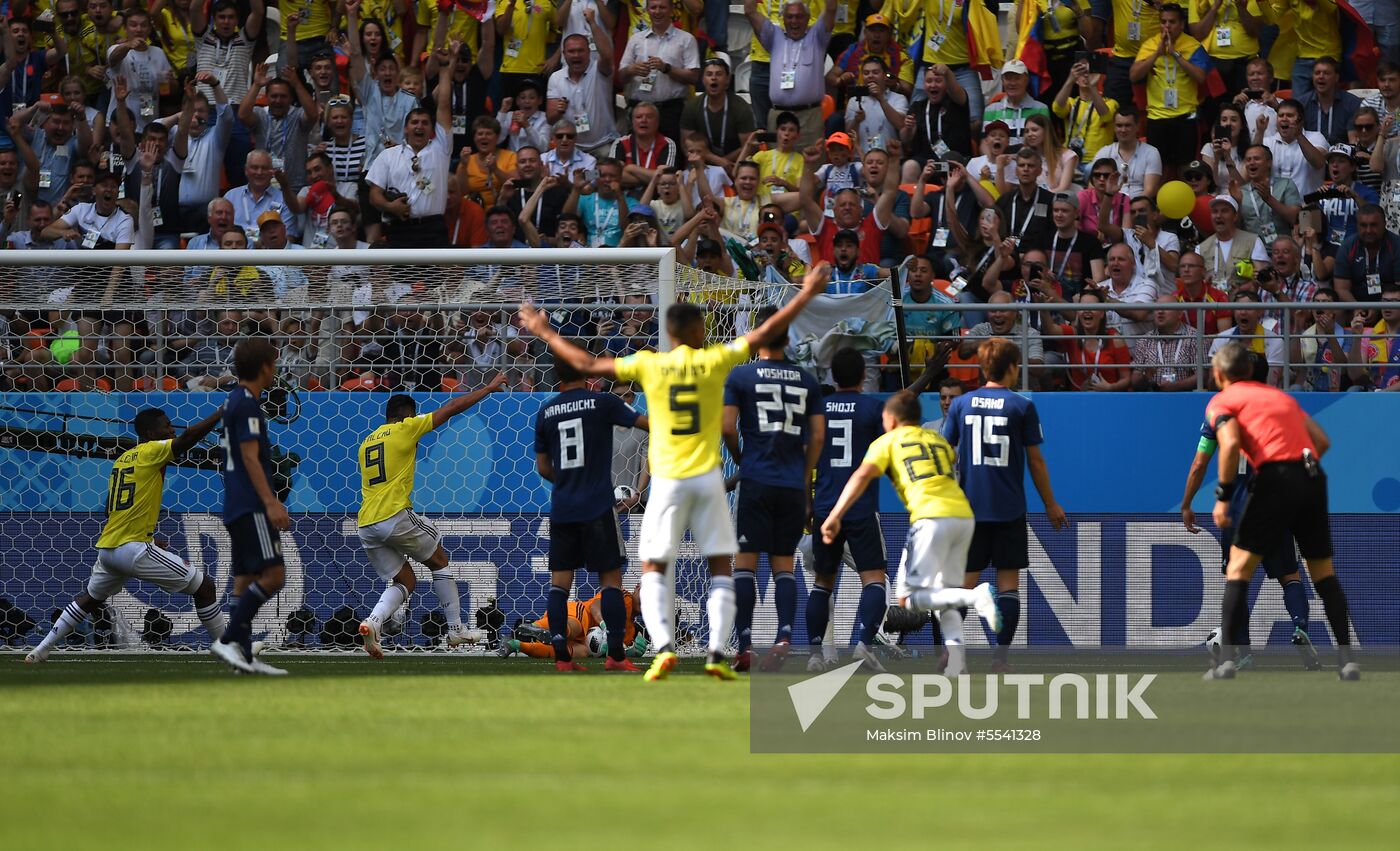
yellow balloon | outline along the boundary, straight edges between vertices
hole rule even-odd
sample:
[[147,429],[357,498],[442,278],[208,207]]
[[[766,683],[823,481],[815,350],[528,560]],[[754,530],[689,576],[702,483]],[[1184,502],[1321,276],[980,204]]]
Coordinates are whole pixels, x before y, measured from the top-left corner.
[[1195,207],[1195,194],[1189,185],[1182,181],[1174,180],[1163,185],[1159,190],[1157,197],[1158,208],[1164,216],[1170,219],[1180,219],[1190,214]]

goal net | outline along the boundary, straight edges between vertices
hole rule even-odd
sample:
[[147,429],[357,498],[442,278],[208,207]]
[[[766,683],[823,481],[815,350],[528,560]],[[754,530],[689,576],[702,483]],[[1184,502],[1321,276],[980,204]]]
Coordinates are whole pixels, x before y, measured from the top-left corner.
[[[282,537],[288,572],[287,586],[260,614],[255,630],[280,649],[354,649],[358,621],[368,614],[383,587],[359,546],[355,517],[359,506],[358,444],[380,422],[389,392],[411,392],[426,411],[505,372],[508,386],[422,441],[413,504],[442,531],[466,624],[496,632],[542,616],[548,588],[548,487],[535,472],[533,417],[555,386],[541,342],[518,333],[514,309],[524,299],[545,307],[557,328],[601,354],[667,347],[657,316],[678,298],[706,302],[716,337],[746,330],[752,312],[783,288],[712,276],[675,264],[673,253],[650,248],[570,251],[284,251],[269,265],[267,252],[0,252],[4,373],[0,391],[0,644],[15,649],[36,645],[61,607],[86,586],[104,516],[112,460],[136,443],[130,422],[141,408],[161,407],[178,427],[198,421],[220,404],[232,381],[231,347],[243,336],[263,335],[279,345],[281,383],[266,396],[275,463],[274,486],[292,513],[292,529]],[[218,432],[168,468],[158,537],[228,592],[230,542],[221,521]],[[69,640],[72,648],[194,650],[206,640],[188,599],[133,581]],[[681,649],[696,652],[704,638],[708,573],[688,541],[675,570]],[[420,565],[420,582],[407,607],[402,633],[387,638],[389,650],[443,650],[445,621]],[[612,466],[616,486],[644,494],[646,437],[620,431]],[[643,503],[622,491],[628,509],[620,518],[629,554],[624,587],[639,581],[636,547]],[[758,637],[777,631],[771,603],[759,607]],[[581,600],[595,593],[594,577],[580,573],[574,593]],[[630,396],[636,388],[597,382],[596,388]],[[852,620],[854,597],[841,609],[844,622]]]

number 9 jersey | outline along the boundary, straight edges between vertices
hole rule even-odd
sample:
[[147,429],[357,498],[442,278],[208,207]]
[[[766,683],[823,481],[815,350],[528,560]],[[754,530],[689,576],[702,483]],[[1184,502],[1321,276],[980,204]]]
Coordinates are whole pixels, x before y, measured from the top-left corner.
[[1027,513],[1024,479],[1027,447],[1042,444],[1042,429],[1036,408],[1030,400],[1011,390],[999,387],[985,387],[953,399],[943,425],[943,436],[958,450],[960,482],[979,522],[1004,522],[1018,520]]
[[416,450],[420,439],[433,429],[431,412],[378,426],[361,444],[358,454],[362,485],[362,502],[358,517],[358,526],[362,528],[392,517],[401,511],[412,507],[411,495],[414,483]]
[[965,495],[953,478],[954,468],[953,448],[936,432],[912,425],[905,425],[882,435],[871,444],[862,462],[873,465],[890,478],[899,496],[909,511],[911,524],[921,520],[950,517],[973,518],[973,512]]

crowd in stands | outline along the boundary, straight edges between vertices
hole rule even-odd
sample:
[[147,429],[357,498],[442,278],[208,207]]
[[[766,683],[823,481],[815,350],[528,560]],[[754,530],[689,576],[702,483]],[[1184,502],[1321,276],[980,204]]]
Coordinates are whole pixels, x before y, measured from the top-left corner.
[[[1011,11],[990,0],[745,0],[743,28],[727,4],[700,0],[278,0],[128,0],[9,0],[0,71],[0,232],[6,249],[365,249],[674,246],[682,263],[713,273],[772,282],[797,281],[810,263],[831,261],[833,295],[894,286],[906,308],[901,352],[922,384],[979,382],[972,341],[995,333],[1027,340],[1032,388],[1089,391],[1193,390],[1205,382],[1197,367],[1213,348],[1238,338],[1256,351],[1260,379],[1303,390],[1400,389],[1399,310],[1350,309],[1346,302],[1400,301],[1400,5],[1388,0],[1024,0]],[[474,385],[507,366],[515,389],[546,389],[538,343],[519,331],[508,309],[422,310],[446,294],[402,269],[281,265],[274,260],[244,267],[6,270],[0,276],[2,389],[215,389],[233,382],[228,355],[237,337],[262,333],[282,341],[284,365],[302,389],[430,389]],[[657,344],[652,290],[618,281],[590,289],[609,308],[555,315],[600,352],[622,354]],[[546,302],[572,292],[558,271],[514,276],[503,266],[500,294]],[[306,310],[328,302],[363,304],[364,310]],[[1316,309],[1282,311],[1273,302],[1318,302]],[[1179,310],[1180,302],[1219,304],[1218,310]]]

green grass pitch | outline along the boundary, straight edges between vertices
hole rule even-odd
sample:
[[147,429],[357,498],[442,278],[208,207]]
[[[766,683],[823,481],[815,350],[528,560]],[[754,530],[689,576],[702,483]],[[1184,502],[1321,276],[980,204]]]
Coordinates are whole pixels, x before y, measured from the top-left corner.
[[60,654],[40,668],[23,667],[17,656],[0,656],[0,779],[0,849],[430,848],[668,848],[865,849],[925,847],[952,842],[971,848],[1355,848],[1390,845],[1400,832],[1400,756],[1274,756],[1127,755],[1119,756],[761,756],[748,752],[748,684],[711,682],[692,661],[667,683],[644,684],[636,674],[557,675],[546,662],[474,658],[287,659],[288,679],[236,678],[206,657],[67,657]]

